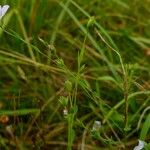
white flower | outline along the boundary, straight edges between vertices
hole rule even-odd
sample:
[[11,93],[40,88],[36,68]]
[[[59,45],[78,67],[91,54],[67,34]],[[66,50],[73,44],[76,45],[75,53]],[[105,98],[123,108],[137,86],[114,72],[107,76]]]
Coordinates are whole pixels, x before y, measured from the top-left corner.
[[65,108],[63,111],[64,116],[67,116],[68,114],[68,110]]
[[0,4],[0,19],[3,17],[9,8],[9,5],[7,5],[1,6]]
[[133,150],[142,150],[144,147],[144,141],[140,140],[138,140],[139,142],[138,146],[135,146]]
[[94,121],[93,128],[92,126],[92,131],[96,131],[100,129],[101,127],[101,122],[99,121]]

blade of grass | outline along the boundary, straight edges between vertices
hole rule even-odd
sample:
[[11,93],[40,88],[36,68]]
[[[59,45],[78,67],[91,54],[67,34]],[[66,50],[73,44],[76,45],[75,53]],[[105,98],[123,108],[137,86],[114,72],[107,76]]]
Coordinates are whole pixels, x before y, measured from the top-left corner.
[[149,112],[148,116],[147,116],[142,128],[141,132],[140,133],[140,139],[144,141],[146,138],[146,136],[150,130],[150,114]]
[[[99,46],[97,42],[95,40],[91,35],[92,34],[88,34],[87,36],[88,38],[96,49],[97,49],[102,56],[102,58],[106,63],[113,74],[117,79],[118,77],[117,72],[116,71],[111,63],[110,61],[109,63],[109,61],[102,50]],[[64,2],[62,2],[58,4],[62,7],[63,7],[70,16],[81,30],[82,30],[82,31],[86,36],[87,30],[79,21],[76,17],[71,11],[71,10],[66,7],[63,3]]]
[[[65,9],[62,8],[62,9],[59,16],[58,15],[58,19],[56,21],[52,35],[50,40],[50,44],[53,45],[55,44],[56,37],[57,35],[58,29],[64,17],[66,12]],[[67,0],[65,4],[65,8],[66,6],[68,9],[70,2],[70,0]],[[50,58],[51,53],[49,51],[48,55],[48,59],[49,58]],[[49,64],[50,63],[50,59],[49,59],[48,60],[47,63]]]
[[41,110],[39,109],[22,109],[18,110],[0,110],[0,115],[5,115],[12,116],[17,115],[18,116],[25,115],[33,113],[37,113]]
[[[104,124],[106,121],[107,120],[110,118],[114,111],[118,109],[120,107],[125,103],[125,99],[123,99],[113,107],[107,114],[103,121]],[[136,92],[129,95],[128,97],[128,101],[130,101],[132,97],[136,97],[134,96],[145,94],[146,95],[150,95],[150,91],[139,91],[141,92]]]

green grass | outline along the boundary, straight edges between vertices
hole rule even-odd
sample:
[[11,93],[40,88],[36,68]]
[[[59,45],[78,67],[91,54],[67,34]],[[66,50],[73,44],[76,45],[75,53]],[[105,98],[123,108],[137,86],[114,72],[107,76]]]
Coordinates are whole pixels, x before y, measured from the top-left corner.
[[[150,55],[150,12],[149,10],[150,2],[146,0],[135,0],[131,1],[127,0],[73,0],[17,0],[13,1],[7,0],[2,0],[0,5],[9,4],[10,9],[0,22],[0,106],[0,149],[9,150],[14,149],[23,150],[34,149],[71,150],[75,149],[82,150],[106,150],[133,149],[137,144],[139,139],[149,143],[150,137],[150,116],[149,112],[150,102],[150,63],[149,59]],[[93,130],[94,121],[101,121],[101,126]]]

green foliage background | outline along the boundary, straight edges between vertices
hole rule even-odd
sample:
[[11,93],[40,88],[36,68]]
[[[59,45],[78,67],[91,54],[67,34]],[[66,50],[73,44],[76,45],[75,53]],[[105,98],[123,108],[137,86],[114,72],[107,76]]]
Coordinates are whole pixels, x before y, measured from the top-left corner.
[[[150,17],[150,0],[91,0],[26,0],[1,0],[0,5],[8,4],[10,7],[7,13],[0,21],[0,91],[0,149],[19,149],[23,150],[30,149],[79,149],[83,150],[110,149],[132,149],[137,144],[137,140],[140,139],[148,143],[150,136],[149,116],[150,102]],[[92,126],[96,120],[101,122],[101,126],[92,132]]]

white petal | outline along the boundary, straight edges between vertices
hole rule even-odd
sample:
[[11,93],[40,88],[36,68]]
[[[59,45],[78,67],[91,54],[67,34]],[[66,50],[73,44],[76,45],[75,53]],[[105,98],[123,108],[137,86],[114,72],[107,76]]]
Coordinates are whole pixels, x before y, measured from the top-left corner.
[[67,116],[68,114],[68,110],[66,109],[63,110],[64,116]]
[[3,8],[0,4],[0,19],[3,17],[9,8],[9,5],[4,5]]
[[99,121],[94,121],[93,128],[92,126],[92,131],[95,131],[100,129],[101,127],[101,122]]
[[138,146],[135,146],[133,150],[142,150],[144,147],[144,141],[138,140],[139,142]]

